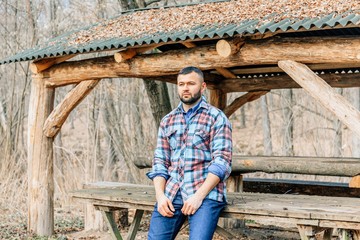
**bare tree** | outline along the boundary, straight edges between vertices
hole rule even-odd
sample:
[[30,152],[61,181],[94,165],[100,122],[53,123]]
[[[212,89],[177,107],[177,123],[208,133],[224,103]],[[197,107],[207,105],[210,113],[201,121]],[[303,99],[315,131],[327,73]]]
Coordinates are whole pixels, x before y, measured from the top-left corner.
[[266,95],[261,97],[261,104],[262,116],[263,136],[264,154],[269,156],[273,154],[272,150],[272,146],[271,131],[269,114],[267,101],[266,96]]

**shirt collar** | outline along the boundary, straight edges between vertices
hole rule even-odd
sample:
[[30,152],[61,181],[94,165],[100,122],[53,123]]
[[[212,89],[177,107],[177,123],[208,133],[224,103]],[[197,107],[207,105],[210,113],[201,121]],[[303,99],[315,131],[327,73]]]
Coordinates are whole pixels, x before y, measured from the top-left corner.
[[[207,102],[205,96],[202,95],[202,97],[199,103],[193,107],[188,110],[188,112],[190,111],[194,112],[198,110],[198,109],[203,107],[204,108],[208,109]],[[185,113],[184,109],[183,108],[182,102],[180,102],[177,108],[177,110],[183,113]]]

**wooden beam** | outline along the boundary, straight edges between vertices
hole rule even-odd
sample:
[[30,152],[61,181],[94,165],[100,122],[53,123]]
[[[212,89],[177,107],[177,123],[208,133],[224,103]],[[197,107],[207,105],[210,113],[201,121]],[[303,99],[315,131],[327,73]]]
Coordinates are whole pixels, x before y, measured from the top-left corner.
[[227,117],[230,117],[235,111],[248,102],[254,101],[267,93],[269,92],[267,91],[259,91],[255,92],[249,92],[237,98],[229,105],[224,109],[224,112]]
[[[281,89],[300,88],[302,87],[289,76],[285,74],[278,75],[265,77],[238,78],[232,79],[226,79],[219,81],[217,85],[213,85],[212,86],[210,82],[209,88],[221,89],[223,91],[227,93],[234,92],[265,91],[269,91],[273,89]],[[332,87],[341,88],[360,87],[360,73],[339,74],[331,73],[326,73],[317,76],[321,77],[328,84]]]
[[[236,175],[239,174],[255,172],[278,173],[290,173],[310,175],[336,176],[351,177],[358,175],[360,171],[360,159],[356,158],[334,158],[312,157],[286,157],[264,156],[245,156],[234,154],[232,164],[232,174]],[[139,168],[147,168],[151,167],[151,158],[140,158],[135,159],[134,164]]]
[[216,71],[226,78],[231,78],[229,79],[233,78],[231,79],[237,78],[236,75],[229,70],[225,68],[215,68]]
[[50,89],[46,88],[43,81],[36,79],[32,79],[30,100],[29,101],[28,128],[28,226],[28,230],[35,233],[40,236],[51,236],[54,231],[54,183],[53,160],[53,138],[49,138],[45,136],[42,130],[46,119],[52,110],[54,102],[54,89]]
[[44,126],[44,134],[48,137],[53,137],[57,135],[61,128],[63,124],[73,109],[91,92],[94,87],[98,84],[99,80],[87,80],[89,81],[84,81],[80,83],[75,87],[67,94],[63,100],[52,112],[46,120]]
[[[219,67],[214,69],[219,73],[226,78],[236,78],[236,75],[235,75],[230,71],[225,68]],[[182,44],[188,48],[193,48],[197,46],[195,43],[191,42],[183,42]]]
[[318,76],[305,65],[294,61],[288,60],[279,61],[279,66],[306,91],[316,100],[320,103],[327,109],[334,113],[339,119],[343,123],[351,130],[355,133],[360,137],[360,112],[347,101],[344,97],[337,93],[322,79]]
[[130,59],[137,55],[137,54],[141,54],[154,49],[164,44],[156,44],[158,45],[153,45],[145,47],[135,48],[129,48],[123,51],[118,52],[114,54],[114,58],[116,62],[120,63]]
[[240,50],[241,46],[243,46],[245,42],[244,43],[244,39],[238,38],[237,39],[229,40],[222,39],[217,42],[216,45],[216,50],[217,52],[220,56],[225,58],[235,54]]
[[[230,70],[235,74],[238,75],[245,75],[260,74],[279,73],[283,73],[283,70],[276,65],[277,66],[260,66],[242,67]],[[360,68],[360,62],[356,63],[349,63],[333,62],[335,63],[319,64],[307,64],[307,66],[311,69],[315,71],[318,70],[325,70],[330,69],[334,71],[339,70],[345,69],[349,69],[354,68],[352,69]]]
[[182,42],[183,45],[188,48],[193,48],[197,46],[195,43],[191,42]]
[[187,66],[192,65],[198,66],[201,70],[209,70],[221,67],[226,68],[238,66],[277,64],[278,61],[285,59],[291,59],[308,64],[329,64],[341,62],[348,64],[359,64],[358,53],[360,50],[360,39],[355,37],[347,38],[304,38],[270,39],[250,41],[246,42],[238,53],[227,58],[223,58],[218,55],[214,45],[206,46],[170,51],[164,53],[148,54],[135,57],[123,63],[117,63],[112,56],[89,59],[73,62],[64,62],[57,65],[38,74],[37,77],[46,79],[47,86],[59,86],[77,83],[83,80],[122,77],[153,77],[177,74],[179,70]]
[[47,69],[56,64],[63,62],[76,56],[75,54],[71,55],[68,55],[59,57],[49,58],[39,60],[35,61],[30,64],[30,69],[32,73],[37,74]]

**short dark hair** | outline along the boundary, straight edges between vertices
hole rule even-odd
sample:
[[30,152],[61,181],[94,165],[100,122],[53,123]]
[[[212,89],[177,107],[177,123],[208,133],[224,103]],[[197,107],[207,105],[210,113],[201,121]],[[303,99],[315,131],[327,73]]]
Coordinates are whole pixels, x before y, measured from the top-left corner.
[[193,66],[189,66],[187,67],[186,67],[180,70],[178,74],[179,75],[184,75],[189,74],[193,72],[197,73],[202,79],[204,79],[204,75],[202,71],[198,68]]

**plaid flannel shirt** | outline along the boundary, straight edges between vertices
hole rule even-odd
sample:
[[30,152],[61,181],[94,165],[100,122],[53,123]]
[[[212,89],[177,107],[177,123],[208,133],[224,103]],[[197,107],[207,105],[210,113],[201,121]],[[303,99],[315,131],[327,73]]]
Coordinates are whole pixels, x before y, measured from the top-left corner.
[[197,191],[205,180],[209,172],[209,167],[213,165],[220,169],[224,170],[224,176],[215,188],[210,191],[207,198],[218,201],[226,201],[226,186],[225,181],[229,176],[231,171],[232,149],[232,131],[230,122],[222,111],[208,104],[204,98],[203,98],[198,107],[186,123],[181,104],[162,119],[159,129],[156,149],[154,155],[152,171],[146,174],[151,179],[160,175],[167,179],[165,191],[165,195],[172,201],[179,189],[184,200],[186,200]]

